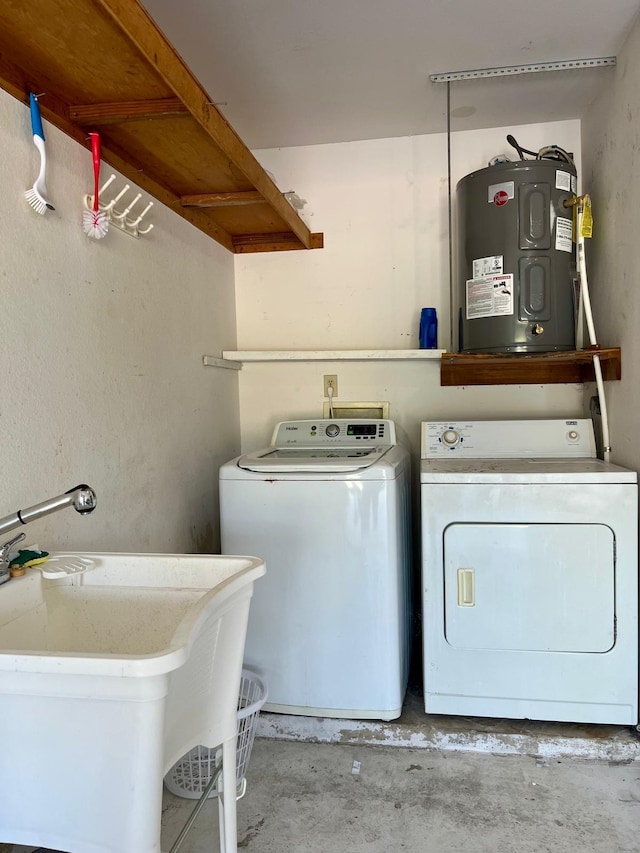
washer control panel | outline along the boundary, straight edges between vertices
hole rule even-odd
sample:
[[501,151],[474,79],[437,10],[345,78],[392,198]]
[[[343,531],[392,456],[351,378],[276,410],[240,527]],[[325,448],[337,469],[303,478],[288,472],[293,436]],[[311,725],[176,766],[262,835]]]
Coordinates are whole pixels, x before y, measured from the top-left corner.
[[302,447],[306,448],[336,446],[349,448],[368,444],[385,447],[397,445],[396,429],[393,421],[381,419],[321,419],[288,421],[282,422],[276,425],[272,438],[271,445],[277,447]]
[[444,430],[439,437],[439,441],[445,445],[445,446],[452,447],[460,444],[462,437],[459,431],[453,428],[449,428]]
[[596,452],[593,425],[590,419],[559,420],[467,421],[423,422],[421,426],[421,455],[423,459],[448,457],[473,458],[537,458],[560,457],[595,458]]

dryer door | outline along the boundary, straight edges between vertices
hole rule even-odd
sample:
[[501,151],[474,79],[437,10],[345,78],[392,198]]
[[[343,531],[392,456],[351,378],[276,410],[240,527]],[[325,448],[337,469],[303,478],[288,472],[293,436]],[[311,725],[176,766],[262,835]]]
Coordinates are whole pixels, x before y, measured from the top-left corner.
[[615,537],[610,527],[598,524],[490,524],[455,523],[446,528],[444,536],[445,614],[445,631],[447,642],[457,648],[526,651],[587,652],[608,652],[615,644]]

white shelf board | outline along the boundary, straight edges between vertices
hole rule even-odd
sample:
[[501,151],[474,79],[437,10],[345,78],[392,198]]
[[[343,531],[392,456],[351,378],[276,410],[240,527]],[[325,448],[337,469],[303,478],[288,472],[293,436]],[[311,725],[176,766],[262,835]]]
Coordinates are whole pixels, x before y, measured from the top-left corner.
[[230,369],[239,370],[242,368],[242,364],[238,362],[228,360],[224,358],[220,358],[213,356],[203,355],[202,361],[204,366],[209,366]]
[[424,349],[408,350],[345,350],[323,351],[288,350],[278,351],[223,351],[223,359],[239,362],[261,362],[316,361],[364,361],[387,360],[439,360],[445,350],[435,349]]

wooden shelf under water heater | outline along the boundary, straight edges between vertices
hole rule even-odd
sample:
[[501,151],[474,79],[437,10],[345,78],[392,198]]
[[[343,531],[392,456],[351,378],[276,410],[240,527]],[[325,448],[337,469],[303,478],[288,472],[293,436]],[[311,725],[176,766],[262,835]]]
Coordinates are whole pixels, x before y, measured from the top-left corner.
[[441,357],[441,386],[493,385],[520,384],[581,383],[595,381],[593,356],[597,354],[600,358],[604,380],[619,380],[621,376],[621,352],[619,347],[608,348],[594,347],[576,351],[540,353],[488,354],[443,353]]

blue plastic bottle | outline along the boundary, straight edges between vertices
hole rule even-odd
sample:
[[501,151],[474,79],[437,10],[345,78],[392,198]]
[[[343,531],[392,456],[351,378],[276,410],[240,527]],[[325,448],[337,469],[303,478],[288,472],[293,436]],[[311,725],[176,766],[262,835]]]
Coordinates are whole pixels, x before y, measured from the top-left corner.
[[423,308],[421,312],[419,332],[419,345],[420,349],[433,349],[437,348],[437,316],[435,308]]

